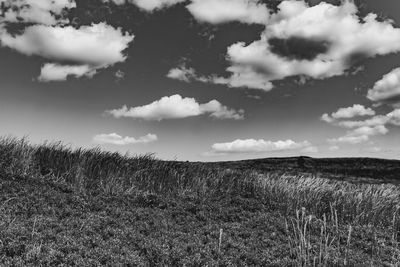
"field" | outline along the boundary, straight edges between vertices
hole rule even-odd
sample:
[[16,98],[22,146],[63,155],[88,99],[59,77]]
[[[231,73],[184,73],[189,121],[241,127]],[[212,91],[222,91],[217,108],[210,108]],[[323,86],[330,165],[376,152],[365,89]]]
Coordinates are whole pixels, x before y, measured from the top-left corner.
[[400,188],[396,185],[399,178],[400,162],[374,159],[322,159],[302,158],[270,159],[213,163],[170,162],[158,160],[149,155],[130,157],[99,150],[74,150],[57,143],[38,145],[31,145],[25,140],[3,138],[0,142],[0,266],[265,266],[400,266],[399,238],[400,224]]

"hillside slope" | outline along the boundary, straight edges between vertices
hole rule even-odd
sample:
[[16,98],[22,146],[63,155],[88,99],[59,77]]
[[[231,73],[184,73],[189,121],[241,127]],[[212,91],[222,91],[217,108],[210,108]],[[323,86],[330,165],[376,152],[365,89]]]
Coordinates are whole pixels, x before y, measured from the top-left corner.
[[[1,208],[0,213],[0,265],[5,266],[97,266],[101,265],[114,266],[286,266],[299,266],[299,255],[288,242],[295,239],[296,231],[287,230],[285,216],[278,210],[270,208],[261,201],[253,198],[227,195],[202,199],[191,196],[171,197],[145,193],[132,195],[114,196],[101,195],[93,196],[79,194],[64,185],[38,179],[2,177],[0,181]],[[343,266],[345,257],[350,266],[363,266],[367,265],[380,266],[394,262],[397,251],[391,245],[391,236],[385,229],[354,226],[350,245],[346,246],[348,229],[340,226],[334,234],[341,240],[328,239],[334,244],[328,247],[329,253],[328,263]],[[310,226],[310,241],[316,252],[320,243],[320,224],[316,221]],[[219,248],[220,229],[222,229],[221,244]]]
[[394,266],[400,262],[400,251],[398,247],[400,227],[400,188],[391,184],[358,184],[303,175],[283,175],[281,170],[262,172],[251,170],[236,170],[196,163],[164,162],[147,156],[128,158],[115,153],[104,152],[99,150],[75,150],[56,144],[32,146],[23,140],[3,139],[0,143],[0,266],[248,266]]

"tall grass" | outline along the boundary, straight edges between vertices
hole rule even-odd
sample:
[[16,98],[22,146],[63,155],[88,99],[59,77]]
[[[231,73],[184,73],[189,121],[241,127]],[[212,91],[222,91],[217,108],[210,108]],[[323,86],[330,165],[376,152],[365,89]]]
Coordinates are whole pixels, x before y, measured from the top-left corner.
[[28,144],[25,138],[21,139],[16,139],[12,137],[3,137],[0,141],[0,173],[3,174],[5,173],[13,175],[28,175],[32,169],[31,163],[33,163],[32,155],[33,157],[34,148]]
[[348,266],[349,250],[351,244],[352,226],[348,226],[347,236],[343,238],[343,234],[339,230],[339,225],[334,216],[329,218],[324,215],[322,218],[318,218],[313,215],[308,214],[305,208],[300,209],[302,210],[297,210],[295,216],[290,220],[286,222],[286,229],[290,251],[290,253],[295,259],[295,266],[332,266],[332,259],[336,262],[336,266]]
[[[10,176],[14,179],[22,178],[27,179],[35,178],[63,184],[81,194],[131,195],[139,194],[192,195],[200,198],[232,196],[237,196],[257,198],[272,210],[277,210],[287,218],[286,230],[290,252],[296,266],[331,266],[332,261],[344,266],[351,265],[349,258],[353,226],[384,227],[389,235],[389,241],[393,250],[393,263],[399,262],[398,235],[400,228],[399,212],[400,208],[400,187],[389,184],[358,184],[303,175],[284,175],[280,172],[276,173],[261,174],[251,170],[241,171],[217,168],[201,163],[170,162],[157,160],[151,154],[131,157],[98,149],[73,149],[60,143],[47,143],[39,145],[30,145],[26,139],[18,139],[7,137],[0,139],[0,179],[4,176]],[[29,255],[35,257],[40,251],[41,245],[32,247]],[[222,229],[220,230],[219,249],[222,242]],[[375,253],[376,235],[371,254]]]
[[85,193],[102,193],[118,195],[125,194],[133,194],[139,191],[163,194],[193,194],[202,197],[231,194],[254,197],[261,199],[268,205],[288,215],[294,215],[297,210],[304,208],[309,212],[320,218],[324,216],[335,217],[339,223],[387,226],[393,228],[393,236],[397,237],[399,226],[398,212],[400,208],[400,190],[398,186],[385,184],[380,185],[360,184],[352,184],[347,182],[304,176],[293,176],[277,174],[259,174],[250,170],[245,172],[214,168],[209,168],[206,164],[160,161],[149,155],[130,157],[115,153],[103,151],[99,149],[73,149],[60,143],[48,143],[40,145],[29,145],[25,139],[16,139],[8,137],[0,139],[0,174],[5,175],[35,177],[61,182],[71,186],[74,190]]
[[263,191],[263,196],[268,202],[277,204],[279,209],[289,213],[304,207],[313,214],[320,217],[325,214],[335,216],[343,223],[383,225],[393,225],[397,213],[400,206],[400,189],[398,186],[389,184],[374,185],[368,184],[356,184],[340,181],[317,178],[290,176],[281,176],[277,177],[260,177],[258,182]]

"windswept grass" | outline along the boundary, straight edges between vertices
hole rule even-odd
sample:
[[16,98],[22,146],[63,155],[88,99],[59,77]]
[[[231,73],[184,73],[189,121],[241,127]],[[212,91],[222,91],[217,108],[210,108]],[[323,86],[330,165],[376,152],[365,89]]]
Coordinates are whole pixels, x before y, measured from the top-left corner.
[[155,159],[152,155],[130,157],[115,153],[103,151],[97,148],[88,150],[80,149],[74,150],[60,143],[52,143],[35,146],[29,145],[25,139],[4,138],[0,142],[0,166],[2,171],[14,176],[34,176],[65,183],[72,186],[76,191],[91,193],[104,193],[113,195],[128,194],[140,191],[162,194],[193,194],[203,197],[222,194],[236,194],[260,198],[269,205],[273,206],[289,215],[302,208],[306,208],[311,213],[320,217],[324,214],[329,215],[334,209],[341,223],[384,225],[392,225],[394,215],[397,222],[397,214],[400,207],[400,187],[390,184],[358,184],[315,177],[271,174],[259,174],[251,170],[243,171],[228,170],[216,168],[209,168],[206,164],[196,163],[168,162]]
[[394,216],[396,217],[396,223],[398,223],[397,213],[400,207],[400,187],[389,184],[383,184],[379,185],[373,184],[355,184],[333,180],[318,178],[287,176],[274,177],[260,178],[259,185],[262,189],[264,198],[278,206],[277,208],[289,214],[304,207],[313,214],[320,217],[324,214],[328,216],[337,216],[340,223],[384,225],[392,225]]
[[[400,207],[400,187],[390,184],[358,184],[315,177],[270,172],[261,174],[253,170],[238,170],[213,167],[203,163],[170,162],[157,160],[151,155],[130,157],[97,149],[73,149],[60,143],[48,143],[40,145],[31,145],[24,139],[9,138],[0,139],[0,175],[15,180],[48,182],[70,191],[74,196],[92,199],[100,197],[113,198],[134,197],[135,201],[157,207],[160,198],[177,200],[182,199],[190,199],[214,206],[232,198],[250,199],[262,206],[263,213],[268,212],[278,213],[286,223],[281,233],[286,237],[285,245],[290,253],[285,256],[285,264],[300,266],[329,266],[334,263],[339,266],[355,263],[355,258],[348,254],[352,251],[352,231],[367,231],[371,236],[372,240],[365,249],[371,252],[371,257],[384,258],[386,263],[397,264],[400,259],[399,251],[397,246],[400,227],[399,211]],[[224,244],[225,235],[229,235],[229,229],[216,227],[215,260],[220,263],[226,259],[228,249]],[[27,254],[29,261],[36,261],[46,244],[39,243],[30,243],[30,248]],[[15,223],[10,212],[4,215],[4,220],[1,225],[7,229]],[[16,196],[0,200],[0,215]],[[31,233],[31,240],[36,236],[37,220],[35,216]],[[94,216],[85,219],[78,228],[83,231]],[[194,207],[197,220],[209,220],[206,215],[199,215]],[[0,263],[2,249],[4,242],[0,236]]]

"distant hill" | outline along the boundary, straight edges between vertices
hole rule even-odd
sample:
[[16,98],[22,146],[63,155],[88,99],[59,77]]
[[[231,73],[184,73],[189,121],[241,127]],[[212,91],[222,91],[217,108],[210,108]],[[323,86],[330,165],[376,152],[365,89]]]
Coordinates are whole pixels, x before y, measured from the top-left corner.
[[338,176],[349,176],[369,178],[386,181],[396,181],[400,182],[400,160],[393,160],[370,158],[322,158],[300,157],[291,157],[287,158],[267,158],[236,161],[214,162],[205,164],[215,167],[228,168],[238,170],[247,170],[251,169],[260,172],[275,172],[294,173],[298,174],[299,172],[317,174],[323,174],[337,178],[341,178]]

